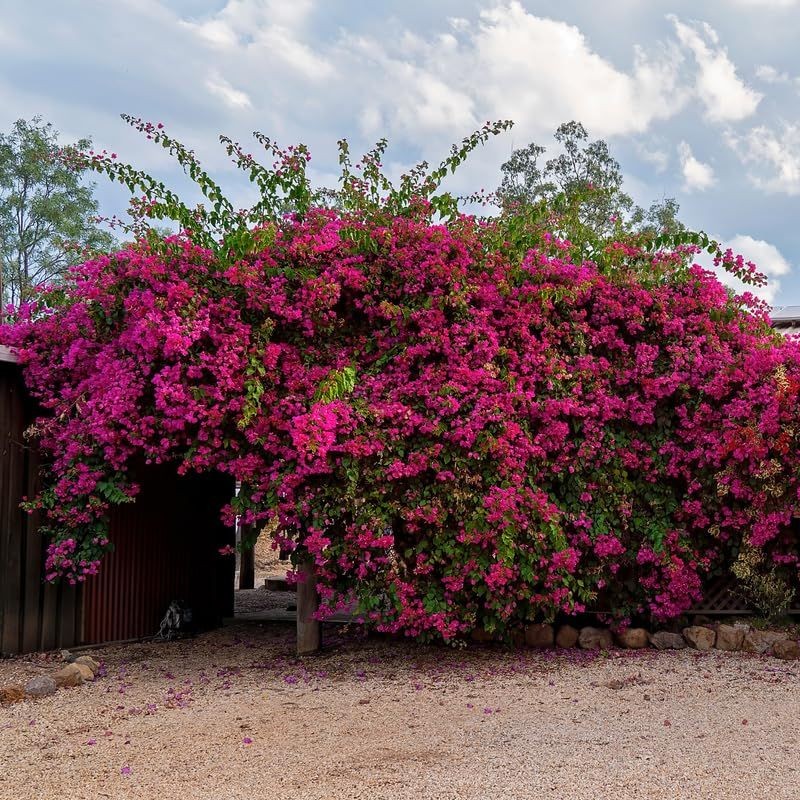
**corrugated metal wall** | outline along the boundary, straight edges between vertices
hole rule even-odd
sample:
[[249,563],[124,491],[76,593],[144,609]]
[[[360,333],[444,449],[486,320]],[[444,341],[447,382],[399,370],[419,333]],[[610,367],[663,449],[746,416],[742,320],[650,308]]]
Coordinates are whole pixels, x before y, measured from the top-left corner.
[[141,637],[156,633],[167,606],[172,600],[181,599],[193,609],[199,627],[214,627],[223,617],[233,615],[234,559],[221,557],[217,548],[234,542],[234,531],[224,527],[219,520],[219,511],[232,495],[233,483],[216,476],[191,476],[176,478],[173,466],[143,468],[138,475],[142,490],[135,503],[117,508],[112,517],[110,536],[116,550],[104,558],[99,575],[89,579],[84,588],[84,642],[91,643]]
[[80,635],[81,623],[80,593],[76,587],[48,585],[43,582],[44,544],[37,532],[38,520],[36,515],[28,515],[19,506],[23,496],[35,495],[39,467],[37,452],[23,440],[23,432],[34,416],[34,407],[25,393],[18,367],[13,362],[3,359],[0,363],[0,655],[64,647],[74,644]]

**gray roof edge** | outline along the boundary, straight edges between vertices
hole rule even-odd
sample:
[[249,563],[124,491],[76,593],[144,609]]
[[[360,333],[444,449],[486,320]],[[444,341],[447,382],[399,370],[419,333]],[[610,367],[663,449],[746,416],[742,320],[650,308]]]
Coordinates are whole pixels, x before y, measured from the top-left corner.
[[770,318],[774,321],[787,321],[791,320],[800,322],[800,305],[789,305],[785,306],[777,306],[773,308],[770,314]]
[[15,350],[4,345],[0,345],[0,362],[18,363],[18,356]]

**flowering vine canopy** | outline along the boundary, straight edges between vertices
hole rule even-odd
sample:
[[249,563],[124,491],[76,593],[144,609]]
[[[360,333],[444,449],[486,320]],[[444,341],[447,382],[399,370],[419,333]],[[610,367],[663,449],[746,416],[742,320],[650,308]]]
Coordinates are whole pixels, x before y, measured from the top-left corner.
[[[106,153],[71,154],[136,191],[134,244],[75,266],[63,287],[43,288],[37,302],[17,310],[2,339],[18,349],[28,385],[45,410],[33,428],[50,460],[44,490],[29,505],[45,511],[49,536],[48,577],[81,582],[101,569],[110,506],[136,500],[135,462],[172,463],[179,473],[217,471],[240,481],[242,489],[221,512],[225,520],[272,527],[277,544],[316,565],[322,616],[355,602],[363,618],[380,630],[453,640],[478,627],[503,633],[526,621],[595,609],[616,618],[679,616],[701,599],[704,581],[747,560],[753,572],[796,587],[800,354],[796,342],[773,334],[765,307],[751,295],[735,296],[692,260],[702,245],[715,252],[718,264],[756,282],[755,269],[700,235],[683,233],[669,241],[628,235],[598,241],[565,208],[514,208],[490,218],[465,214],[439,184],[475,147],[509,123],[486,124],[432,171],[424,163],[392,185],[380,169],[384,141],[353,167],[345,141],[340,143],[342,182],[335,192],[314,191],[305,173],[309,155],[303,146],[283,150],[259,136],[276,161],[267,169],[228,138],[222,143],[261,191],[253,209],[235,210],[193,155],[156,125],[128,120],[175,155],[208,199],[191,210],[159,183]],[[178,222],[178,234],[157,236],[147,221],[167,218]]]

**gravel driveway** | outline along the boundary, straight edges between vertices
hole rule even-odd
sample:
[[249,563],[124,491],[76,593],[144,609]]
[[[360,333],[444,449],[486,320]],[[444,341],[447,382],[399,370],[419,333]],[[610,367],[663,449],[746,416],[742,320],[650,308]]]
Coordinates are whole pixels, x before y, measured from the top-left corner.
[[[800,784],[800,665],[744,654],[645,651],[592,655],[577,651],[541,652],[475,648],[460,650],[336,634],[325,653],[301,662],[294,657],[291,627],[239,625],[186,641],[98,649],[108,674],[91,685],[61,690],[54,697],[0,707],[0,797],[17,799],[144,798],[181,800],[403,798],[603,800],[609,799],[799,800]],[[46,661],[0,661],[0,685],[55,668]]]

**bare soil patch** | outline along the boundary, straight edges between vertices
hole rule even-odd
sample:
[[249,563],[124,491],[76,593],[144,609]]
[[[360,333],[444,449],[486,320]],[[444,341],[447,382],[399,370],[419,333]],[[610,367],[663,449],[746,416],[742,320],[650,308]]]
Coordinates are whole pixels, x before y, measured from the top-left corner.
[[[93,652],[103,660],[107,675],[94,683],[62,690],[50,698],[0,707],[0,798],[140,798],[194,800],[365,798],[466,799],[556,798],[560,800],[715,798],[797,800],[800,783],[800,740],[797,735],[800,704],[800,666],[762,656],[694,651],[614,651],[607,655],[577,651],[509,651],[493,646],[463,650],[415,645],[326,630],[328,649],[314,658],[296,659],[291,625],[237,625],[189,640],[99,648]],[[30,657],[0,662],[0,686],[56,667]]]

